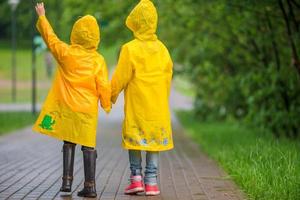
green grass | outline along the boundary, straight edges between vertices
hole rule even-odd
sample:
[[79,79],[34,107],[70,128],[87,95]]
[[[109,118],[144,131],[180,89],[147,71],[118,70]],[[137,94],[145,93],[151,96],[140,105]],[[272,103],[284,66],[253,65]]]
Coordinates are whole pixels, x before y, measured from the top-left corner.
[[[29,49],[18,49],[16,53],[16,68],[17,80],[30,80],[31,78],[31,50]],[[0,78],[3,79],[10,79],[11,77],[11,50],[8,48],[1,48],[0,51],[1,60],[0,65]],[[36,67],[37,71],[37,78],[38,80],[42,80],[46,79],[45,65],[44,63],[43,54],[38,54],[37,57]]]
[[0,131],[0,135],[11,132],[11,131],[19,129],[34,123],[35,119],[36,121],[37,116],[29,112],[0,112],[0,127],[1,127]]
[[[1,59],[0,66],[0,80],[4,80],[10,84],[7,86],[0,85],[0,103],[11,103],[11,90],[10,86],[11,74],[11,51],[8,41],[1,41],[0,39],[0,43],[4,45],[0,49],[0,55]],[[16,57],[17,82],[31,82],[31,49],[22,46],[17,50]],[[108,67],[113,68],[117,61],[117,58],[119,46],[115,44],[115,46],[108,47],[100,46],[100,50],[101,54],[105,57]],[[37,73],[37,82],[40,83],[49,81],[46,74],[46,70],[44,58],[44,53],[39,53],[41,54],[37,54],[37,61],[36,65]],[[30,84],[26,84],[30,86],[23,88],[17,88],[17,96],[16,103],[25,103],[31,101],[31,91]],[[37,98],[38,102],[42,102],[45,98],[47,94],[49,88],[39,88],[37,91]]]
[[115,66],[117,62],[119,52],[119,48],[121,48],[121,46],[115,45],[110,47],[106,47],[102,45],[100,45],[100,50],[98,51],[102,54],[106,61],[107,66],[110,68],[116,67]]
[[192,112],[178,111],[177,115],[190,136],[197,142],[207,154],[219,162],[219,163],[242,189],[248,195],[249,199],[266,200],[295,200],[300,199],[300,146],[299,141],[292,141],[285,139],[276,139],[270,134],[261,132],[252,128],[248,128],[236,122],[200,122],[195,119]]
[[189,97],[195,97],[195,89],[193,85],[188,79],[188,77],[186,77],[183,75],[177,75],[173,77],[173,84],[176,90],[180,92],[182,94]]
[[[18,49],[16,53],[16,66],[17,80],[31,80],[31,49]],[[0,48],[0,54],[1,58],[0,67],[0,79],[10,79],[11,77],[11,49],[9,48]],[[100,51],[103,55],[106,60],[107,64],[109,67],[115,65],[115,64],[117,60],[118,51],[118,47],[117,46],[113,46],[111,47],[100,47]],[[37,54],[36,68],[37,72],[37,79],[41,81],[43,80],[47,80],[45,62],[43,53],[39,53],[41,54]]]
[[[14,103],[26,103],[31,102],[32,94],[31,95],[31,90],[30,88],[26,88],[24,89],[18,88],[17,91],[16,102]],[[9,88],[0,88],[1,95],[0,102],[1,103],[11,103],[12,101],[11,93],[11,89]],[[38,88],[37,91],[37,102],[42,102],[45,100],[48,93],[48,89]]]

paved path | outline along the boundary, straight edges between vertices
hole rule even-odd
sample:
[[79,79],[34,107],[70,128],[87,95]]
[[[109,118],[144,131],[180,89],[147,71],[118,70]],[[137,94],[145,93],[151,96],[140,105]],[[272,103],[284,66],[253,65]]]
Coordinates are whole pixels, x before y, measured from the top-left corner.
[[[127,152],[120,147],[121,141],[120,139],[122,114],[122,102],[119,102],[114,108],[111,114],[108,117],[101,112],[97,147],[98,151],[96,182],[98,199],[108,200],[112,199],[125,200],[145,199],[186,200],[234,200],[243,199],[241,194],[223,171],[218,168],[215,162],[211,160],[203,153],[199,149],[191,140],[186,137],[183,130],[180,126],[175,117],[173,115],[173,124],[175,145],[175,149],[171,151],[161,153],[160,160],[160,171],[159,182],[162,194],[156,197],[134,196],[123,195],[123,191],[128,182],[128,177],[129,173]],[[83,172],[82,155],[78,146],[76,149],[76,157],[75,162],[73,191],[71,195],[64,195],[58,192],[61,184],[62,166],[62,152],[61,154],[62,143],[56,140],[40,134],[32,133],[31,128],[29,127],[15,133],[0,137],[0,199],[81,199],[76,196],[77,191],[83,187]],[[172,108],[190,108],[190,100],[183,97],[173,92],[171,98],[171,104]]]

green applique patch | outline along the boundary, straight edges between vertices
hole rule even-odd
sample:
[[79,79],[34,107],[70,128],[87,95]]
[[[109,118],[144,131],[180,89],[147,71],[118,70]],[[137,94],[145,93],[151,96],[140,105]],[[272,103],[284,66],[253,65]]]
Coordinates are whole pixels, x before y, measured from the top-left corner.
[[46,114],[43,119],[41,124],[39,124],[40,127],[47,130],[53,130],[52,126],[55,124],[55,120],[54,119],[53,120],[51,116]]

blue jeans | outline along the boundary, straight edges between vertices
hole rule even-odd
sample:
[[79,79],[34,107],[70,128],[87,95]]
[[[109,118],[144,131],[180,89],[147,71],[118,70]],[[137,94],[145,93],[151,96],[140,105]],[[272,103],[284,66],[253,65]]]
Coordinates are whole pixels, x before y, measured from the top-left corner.
[[[159,154],[158,152],[148,151],[146,153],[146,166],[144,179],[144,183],[149,185],[153,185],[157,184],[158,164],[158,160]],[[139,150],[129,150],[129,158],[131,174],[132,176],[141,175],[142,175],[142,160],[141,151]]]

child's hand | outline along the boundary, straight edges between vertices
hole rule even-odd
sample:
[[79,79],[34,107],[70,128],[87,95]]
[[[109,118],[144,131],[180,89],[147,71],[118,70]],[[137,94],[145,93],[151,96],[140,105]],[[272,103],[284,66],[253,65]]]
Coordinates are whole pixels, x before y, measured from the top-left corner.
[[45,11],[44,4],[43,2],[41,3],[37,3],[35,7],[36,12],[38,16],[40,16],[45,15]]

